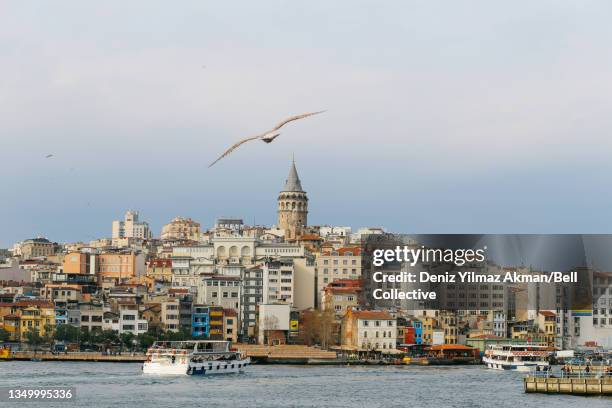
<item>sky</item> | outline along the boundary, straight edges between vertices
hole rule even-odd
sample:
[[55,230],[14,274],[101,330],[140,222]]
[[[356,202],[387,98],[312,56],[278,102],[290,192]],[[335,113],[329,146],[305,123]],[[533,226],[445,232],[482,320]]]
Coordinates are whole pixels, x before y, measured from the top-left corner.
[[[292,154],[309,198],[309,224],[383,226],[395,233],[612,233],[612,114],[611,2],[607,1],[258,1],[107,1],[101,2],[0,0],[0,248],[40,234],[58,242],[86,241],[111,235],[111,220],[122,218],[126,209],[137,209],[158,236],[162,225],[176,216],[191,217],[209,228],[219,216],[242,217],[246,223],[275,224],[276,197],[289,171]],[[326,109],[326,113],[287,125],[273,144],[251,142],[209,169],[207,165],[236,140],[263,132],[288,115]]]

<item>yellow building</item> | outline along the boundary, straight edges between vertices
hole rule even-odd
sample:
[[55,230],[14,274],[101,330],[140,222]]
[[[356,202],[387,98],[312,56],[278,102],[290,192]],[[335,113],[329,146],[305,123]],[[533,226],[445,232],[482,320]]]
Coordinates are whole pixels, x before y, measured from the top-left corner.
[[4,329],[9,333],[11,340],[26,342],[26,333],[32,330],[36,331],[42,337],[53,331],[55,324],[55,313],[53,303],[48,301],[30,300],[28,301],[20,301],[4,305],[1,310],[2,313],[9,311],[9,314],[3,316],[2,321]]
[[238,315],[234,309],[224,309],[223,314],[223,326],[224,340],[229,341],[236,343],[238,339]]
[[543,339],[550,347],[554,347],[556,343],[556,316],[555,312],[542,310],[538,314],[538,326],[539,330],[543,333]]
[[422,323],[422,343],[425,344],[431,345],[433,341],[433,333],[434,329],[436,329],[438,325],[438,321],[434,318],[430,316],[421,316],[416,318]]
[[157,281],[170,282],[172,281],[172,259],[154,259],[147,262],[146,268],[146,275],[151,278]]
[[444,330],[444,340],[445,344],[457,344],[458,335],[457,318],[455,313],[449,312],[441,312],[438,319],[441,329]]

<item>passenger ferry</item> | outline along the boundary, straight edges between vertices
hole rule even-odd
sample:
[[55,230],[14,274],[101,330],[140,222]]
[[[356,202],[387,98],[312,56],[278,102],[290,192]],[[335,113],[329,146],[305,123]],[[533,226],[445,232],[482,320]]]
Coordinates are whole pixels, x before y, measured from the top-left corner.
[[502,370],[530,371],[537,368],[547,367],[550,365],[549,360],[551,353],[548,347],[528,344],[503,344],[498,345],[489,345],[482,360],[488,368]]
[[182,375],[206,375],[227,374],[243,372],[250,363],[250,359],[244,356],[240,352],[230,349],[230,341],[220,341],[199,340],[195,341],[156,342],[147,350],[146,359],[142,367],[143,374]]

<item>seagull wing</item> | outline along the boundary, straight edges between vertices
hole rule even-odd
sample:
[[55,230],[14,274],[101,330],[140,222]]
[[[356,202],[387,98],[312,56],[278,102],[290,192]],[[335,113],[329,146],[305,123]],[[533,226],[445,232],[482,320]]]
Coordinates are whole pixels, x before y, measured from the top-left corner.
[[270,132],[278,130],[286,124],[293,121],[301,119],[318,114],[325,112],[326,111],[319,111],[315,112],[312,112],[298,115],[292,116],[282,121],[275,126]]
[[228,149],[218,158],[207,167],[211,167],[219,161],[230,154],[237,148],[243,144],[250,141],[257,139],[261,137],[261,135],[260,135],[252,137],[246,138],[238,142],[233,145]]

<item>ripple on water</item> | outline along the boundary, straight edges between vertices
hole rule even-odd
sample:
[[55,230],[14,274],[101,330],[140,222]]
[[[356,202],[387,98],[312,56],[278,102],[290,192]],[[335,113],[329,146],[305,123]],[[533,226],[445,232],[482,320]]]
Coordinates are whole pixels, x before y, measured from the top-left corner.
[[[505,407],[520,408],[564,406],[596,408],[612,406],[612,398],[562,396],[523,393],[521,374],[488,370],[483,367],[351,366],[286,366],[280,365],[250,366],[246,374],[208,377],[171,377],[142,375],[140,364],[124,363],[28,362],[2,362],[0,366],[0,386],[73,386],[77,388],[77,401],[70,407],[130,407],[137,404],[141,407],[211,406],[218,407],[256,406],[261,407],[398,407],[407,405],[429,407]],[[54,404],[44,403],[45,408]],[[37,407],[34,402],[28,407]]]

